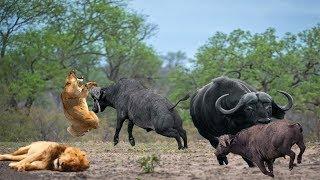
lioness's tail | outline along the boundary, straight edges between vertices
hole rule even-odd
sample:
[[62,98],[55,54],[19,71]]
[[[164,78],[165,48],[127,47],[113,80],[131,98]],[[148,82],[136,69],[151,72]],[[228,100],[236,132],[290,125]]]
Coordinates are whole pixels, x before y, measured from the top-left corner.
[[172,107],[169,109],[170,111],[174,109],[181,101],[183,101],[187,100],[190,96],[189,92],[188,94],[187,94],[181,99]]

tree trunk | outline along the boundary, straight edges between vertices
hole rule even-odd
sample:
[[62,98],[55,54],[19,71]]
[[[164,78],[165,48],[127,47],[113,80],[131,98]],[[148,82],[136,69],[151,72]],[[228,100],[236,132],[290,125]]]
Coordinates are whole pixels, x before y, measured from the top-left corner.
[[0,54],[0,64],[3,60],[2,59],[4,58],[7,45],[8,41],[8,35],[5,33],[1,33],[2,37],[1,35],[2,40],[2,44]]
[[12,95],[9,101],[9,107],[10,109],[17,110],[18,108],[18,104],[14,96],[16,95]]
[[61,101],[61,97],[60,93],[56,92],[52,90],[48,92],[50,93],[49,94],[54,101],[56,106],[56,109],[60,111],[61,109],[62,111]]
[[268,93],[269,89],[268,84],[269,83],[265,80],[264,79],[261,83],[263,92],[264,92]]
[[27,100],[24,106],[25,110],[25,114],[29,116],[31,108],[35,99],[34,98],[29,96],[27,99]]
[[318,119],[316,123],[316,129],[315,127],[317,141],[319,142],[320,140],[320,119]]

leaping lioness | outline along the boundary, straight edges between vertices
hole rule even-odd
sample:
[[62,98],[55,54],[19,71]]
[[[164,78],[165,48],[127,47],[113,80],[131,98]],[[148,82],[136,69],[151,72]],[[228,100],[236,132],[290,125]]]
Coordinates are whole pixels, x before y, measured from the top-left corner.
[[95,82],[91,81],[85,84],[82,84],[83,78],[78,78],[74,70],[72,70],[67,76],[63,92],[61,94],[61,98],[65,115],[67,119],[71,122],[71,126],[68,127],[67,130],[70,134],[76,137],[81,136],[92,129],[98,128],[99,124],[99,119],[93,111],[89,111],[86,99],[91,88],[98,85]]

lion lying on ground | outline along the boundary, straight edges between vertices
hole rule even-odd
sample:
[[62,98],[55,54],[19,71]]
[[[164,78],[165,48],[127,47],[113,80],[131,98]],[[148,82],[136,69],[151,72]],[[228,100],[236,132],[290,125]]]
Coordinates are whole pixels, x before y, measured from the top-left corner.
[[19,161],[17,162],[13,162],[8,165],[14,169],[19,171],[44,170],[69,171],[81,171],[86,170],[89,166],[89,162],[87,158],[86,153],[78,148],[68,146],[60,144],[54,142],[38,141],[40,142],[35,142],[27,146],[20,148],[13,153],[9,154],[0,155],[0,161],[10,160],[11,161]]
[[95,82],[91,81],[85,84],[80,83],[84,78],[78,78],[74,70],[72,70],[67,76],[63,92],[61,94],[61,98],[65,115],[67,119],[71,122],[71,126],[68,127],[67,130],[70,134],[76,137],[81,136],[92,129],[98,128],[99,124],[99,120],[95,113],[91,111],[89,111],[86,99],[91,88],[98,85]]

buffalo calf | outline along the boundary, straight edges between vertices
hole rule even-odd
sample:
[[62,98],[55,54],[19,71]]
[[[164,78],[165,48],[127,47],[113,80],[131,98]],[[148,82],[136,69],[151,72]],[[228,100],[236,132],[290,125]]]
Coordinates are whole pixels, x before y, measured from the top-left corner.
[[[215,153],[218,159],[221,156],[225,157],[230,152],[241,156],[250,160],[255,163],[264,174],[269,176],[274,177],[273,170],[273,164],[275,159],[279,157],[283,157],[286,155],[290,157],[289,168],[292,171],[294,164],[295,154],[290,148],[296,143],[300,149],[300,153],[298,155],[297,162],[301,164],[302,156],[306,148],[303,139],[302,128],[300,124],[298,123],[291,122],[287,120],[280,120],[264,125],[260,124],[241,131],[235,135],[224,135],[219,137],[219,143]],[[265,166],[265,162],[269,170],[268,172]]]

